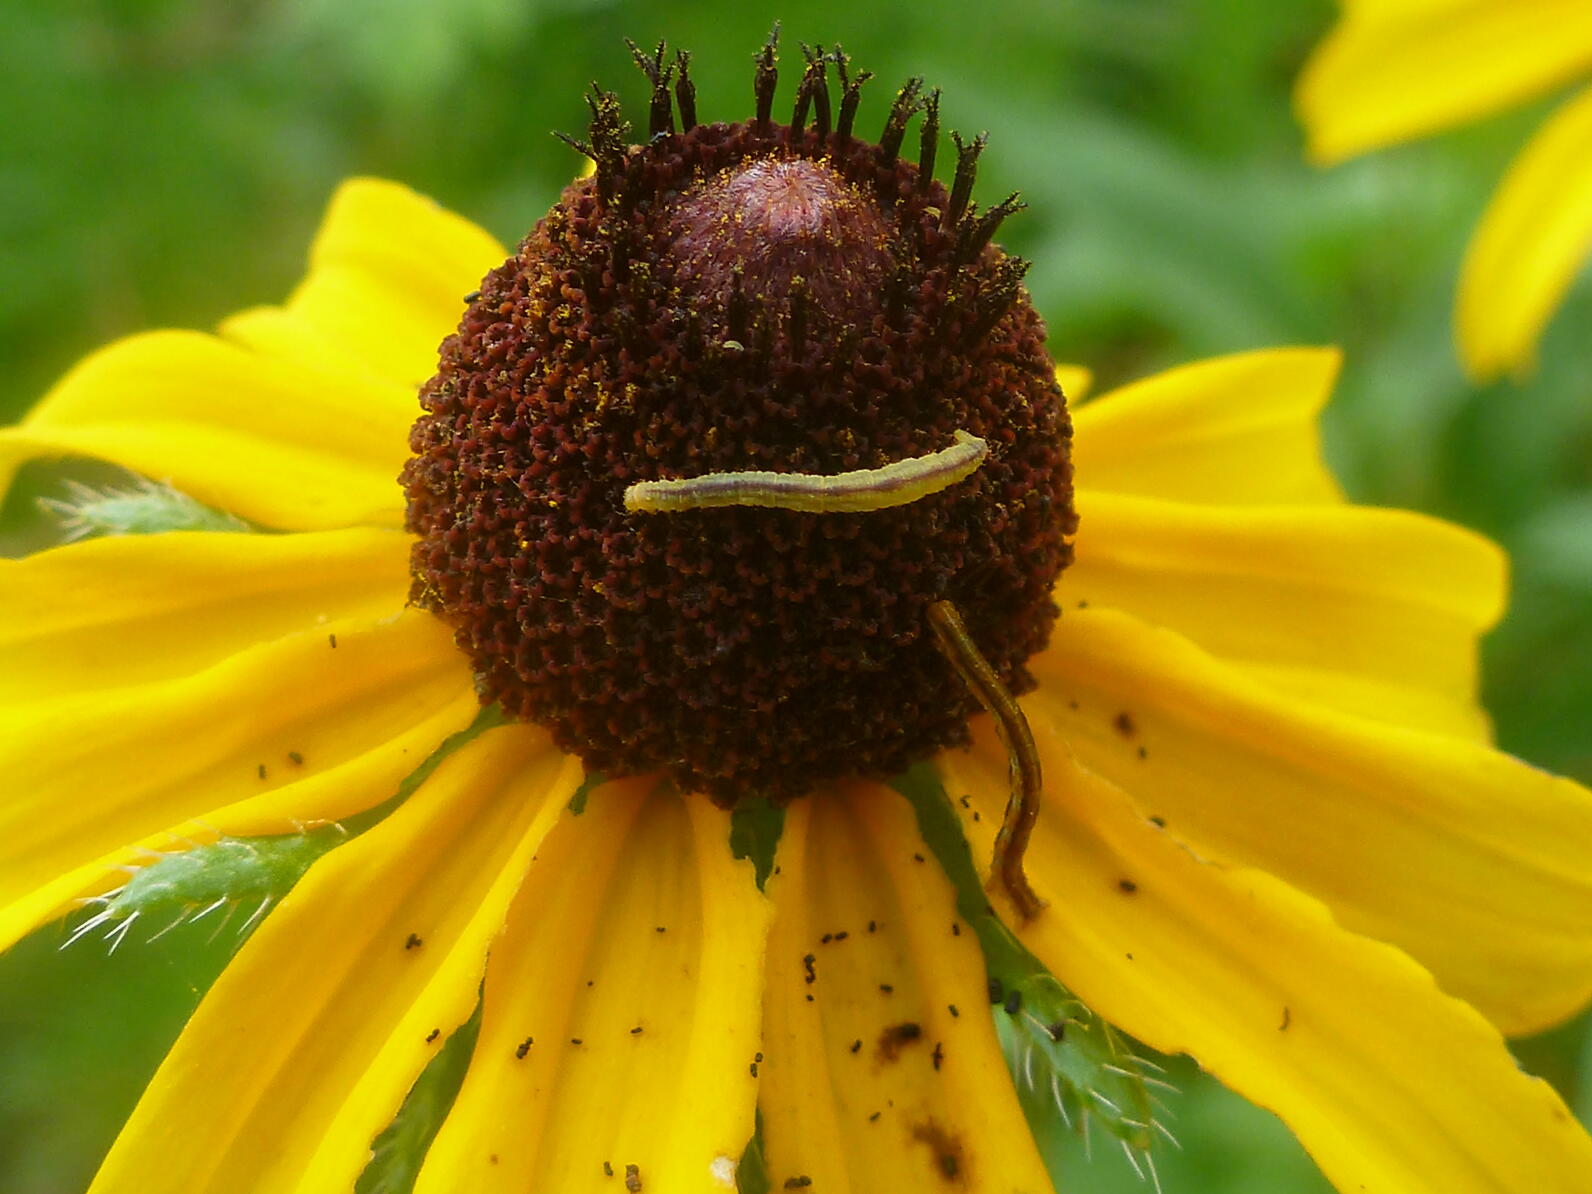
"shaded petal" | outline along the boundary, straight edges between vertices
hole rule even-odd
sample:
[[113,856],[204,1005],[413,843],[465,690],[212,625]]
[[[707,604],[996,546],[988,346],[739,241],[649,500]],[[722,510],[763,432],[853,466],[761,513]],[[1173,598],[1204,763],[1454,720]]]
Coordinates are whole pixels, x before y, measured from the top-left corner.
[[781,872],[769,882],[778,910],[770,940],[762,1106],[769,1177],[775,1190],[807,1176],[813,1189],[828,1192],[902,1190],[1047,1191],[1051,1188],[1022,1114],[990,1020],[984,961],[973,934],[957,922],[954,891],[923,845],[910,809],[896,793],[876,785],[856,784],[816,793],[789,806],[778,854]]
[[1192,502],[1220,504],[1336,502],[1341,492],[1321,461],[1317,416],[1328,399],[1341,359],[1336,349],[1292,348],[1247,352],[1182,366],[1110,392],[1084,404],[1074,415],[1074,460],[1079,483],[1087,488]]
[[[1581,1193],[1592,1170],[1592,1142],[1548,1085],[1519,1071],[1498,1033],[1469,1006],[1439,992],[1430,975],[1398,950],[1343,930],[1321,905],[1260,871],[1202,863],[1172,836],[1148,823],[1121,791],[1074,763],[1051,730],[1036,727],[1047,769],[1046,802],[1028,854],[1028,871],[1050,907],[1026,925],[1009,915],[1024,943],[1092,1008],[1116,1025],[1164,1053],[1185,1052],[1246,1098],[1279,1114],[1340,1190],[1444,1191],[1450,1194]],[[976,797],[983,818],[963,821],[978,850],[988,853],[1001,802]]]
[[1342,20],[1321,43],[1301,73],[1295,94],[1295,111],[1307,130],[1311,157],[1324,164],[1460,124],[1533,97],[1574,77],[1592,64],[1592,8],[1582,0],[1474,0],[1464,4],[1418,4],[1397,17],[1383,8],[1371,19]]
[[0,805],[0,948],[60,912],[75,898],[109,888],[123,865],[139,862],[148,849],[214,839],[219,833],[264,834],[290,832],[307,822],[335,820],[387,799],[445,736],[468,725],[479,709],[469,673],[446,628],[429,613],[413,610],[384,619],[335,622],[248,649],[201,673],[125,688],[64,696],[7,711],[0,723],[0,773],[6,776],[8,796]]
[[489,965],[481,1031],[463,1088],[426,1158],[416,1194],[508,1194],[531,1190],[623,1189],[629,1168],[648,1191],[734,1190],[736,1164],[754,1129],[763,969],[770,905],[756,890],[752,866],[730,854],[728,815],[700,797],[681,798],[647,780],[608,784],[590,793],[584,814],[564,819],[541,847]]
[[405,420],[416,418],[414,391],[436,372],[439,345],[456,327],[465,309],[464,295],[477,287],[487,272],[503,263],[510,254],[480,227],[399,183],[358,177],[342,184],[332,199],[312,249],[307,277],[283,307],[254,309],[223,323],[222,334],[262,352],[336,374],[353,375],[402,396]]
[[407,453],[407,435],[419,405],[385,400],[365,385],[333,384],[313,372],[198,332],[156,331],[118,341],[81,361],[43,400],[22,425],[0,429],[0,486],[20,463],[33,457],[75,455],[103,459],[174,486],[203,502],[276,528],[321,529],[360,524],[401,527],[404,501],[396,479]]
[[581,769],[536,728],[513,726],[489,732],[451,756],[411,799],[383,823],[319,861],[254,934],[211,989],[152,1081],[93,1184],[94,1194],[148,1190],[154,1173],[162,1188],[200,1194],[347,1192],[370,1157],[371,1142],[396,1112],[412,1083],[451,1031],[472,1015],[490,944],[498,932],[532,855],[580,782]]
[[394,532],[358,529],[282,536],[202,532],[102,538],[66,545],[17,560],[0,560],[0,646],[7,664],[0,676],[0,701],[35,701],[68,692],[131,685],[193,672],[241,649],[305,628],[340,619],[374,619],[401,610],[407,598],[409,537]]
[[[1040,689],[1026,700],[1032,722],[1064,736],[1086,768],[1128,790],[1145,813],[1160,816],[1200,853],[1267,870],[1327,903],[1348,929],[1400,945],[1435,973],[1445,988],[1475,1004],[1509,1034],[1538,1029],[1573,1012],[1592,996],[1592,870],[1585,861],[1592,838],[1592,793],[1474,742],[1381,725],[1292,700],[1226,667],[1175,634],[1145,626],[1120,613],[1089,609],[1061,618],[1048,649],[1030,662]],[[1004,792],[1004,756],[991,742],[992,760]]]
[[1509,368],[1529,364],[1545,324],[1578,273],[1592,245],[1592,88],[1588,88],[1553,114],[1512,164],[1469,246],[1461,276],[1456,317],[1459,342],[1467,368],[1477,377],[1489,378]]
[[1114,607],[1173,630],[1287,692],[1362,716],[1485,740],[1489,722],[1476,704],[1476,638],[1502,615],[1506,594],[1506,559],[1493,543],[1451,524],[1405,511],[1345,506],[1208,506],[1082,490],[1076,501],[1086,533],[1076,539],[1076,558],[1056,591],[1065,606]]

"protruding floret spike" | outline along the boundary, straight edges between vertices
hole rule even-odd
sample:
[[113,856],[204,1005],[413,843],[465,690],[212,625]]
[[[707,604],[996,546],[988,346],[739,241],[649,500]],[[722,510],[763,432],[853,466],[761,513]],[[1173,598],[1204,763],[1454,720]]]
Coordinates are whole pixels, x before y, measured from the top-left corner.
[[862,71],[853,77],[849,73],[849,59],[837,44],[832,55],[842,87],[842,93],[836,125],[836,135],[840,141],[845,142],[852,136],[856,112],[860,101],[860,94],[863,84],[873,77],[872,72]]
[[979,339],[986,335],[1018,299],[1022,282],[1032,263],[1020,257],[1005,255],[992,265],[990,277],[983,286],[976,300],[977,318],[972,330],[974,338]]
[[934,88],[924,99],[921,105],[924,113],[919,139],[919,176],[917,185],[919,189],[926,189],[933,177],[940,126],[939,106],[941,93],[939,88]]
[[918,106],[918,95],[923,83],[921,76],[913,76],[899,91],[893,104],[880,139],[880,146],[886,163],[893,162],[897,157],[907,124]]
[[661,40],[650,57],[631,39],[625,40],[637,65],[647,77],[652,86],[649,116],[649,138],[674,132],[674,121],[670,90],[673,78],[674,64],[665,64],[664,59],[666,44]]
[[793,132],[800,133],[805,125],[809,104],[813,108],[815,128],[820,140],[827,139],[831,129],[831,110],[827,74],[829,59],[822,46],[810,47],[804,44],[802,50],[807,63],[797,94],[791,125]]
[[586,98],[591,117],[588,127],[589,141],[583,141],[562,133],[554,135],[594,162],[599,197],[605,204],[613,198],[614,177],[623,167],[627,145],[626,137],[631,127],[623,120],[619,100],[615,94],[604,90],[594,81]]
[[799,359],[804,352],[808,325],[808,286],[805,278],[798,276],[792,280],[789,295],[789,312],[787,332],[792,359]]
[[681,132],[689,132],[696,124],[696,92],[695,87],[688,74],[690,55],[688,51],[678,50],[676,57],[676,71],[675,96],[680,112]]
[[987,142],[988,133],[981,133],[969,143],[964,143],[958,133],[953,131],[951,135],[957,150],[958,160],[949,202],[946,210],[943,214],[942,227],[951,228],[959,222],[966,211],[977,174],[977,161]]
[[1016,191],[1007,198],[976,217],[971,209],[958,228],[957,263],[964,264],[972,262],[990,241],[998,227],[1006,217],[1026,207]]
[[756,119],[759,126],[766,128],[771,118],[773,97],[777,84],[777,45],[781,25],[776,21],[764,46],[755,57],[754,90],[756,101]]
[[554,130],[552,135],[557,139],[570,147],[580,154],[595,162],[597,158],[596,152],[589,142],[560,131]]

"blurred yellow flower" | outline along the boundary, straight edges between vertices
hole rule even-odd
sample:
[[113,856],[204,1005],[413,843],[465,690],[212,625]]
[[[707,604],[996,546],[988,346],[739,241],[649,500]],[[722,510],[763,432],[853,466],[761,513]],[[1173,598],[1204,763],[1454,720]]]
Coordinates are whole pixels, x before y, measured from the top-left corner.
[[[1476,119],[1575,81],[1586,81],[1592,71],[1592,4],[1584,0],[1343,0],[1341,19],[1316,50],[1297,83],[1296,110],[1308,133],[1311,157],[1325,165]],[[1585,88],[1563,103],[1538,130],[1511,165],[1472,238],[1462,270],[1456,306],[1456,338],[1465,366],[1477,380],[1530,369],[1541,333],[1592,246],[1592,88]]]

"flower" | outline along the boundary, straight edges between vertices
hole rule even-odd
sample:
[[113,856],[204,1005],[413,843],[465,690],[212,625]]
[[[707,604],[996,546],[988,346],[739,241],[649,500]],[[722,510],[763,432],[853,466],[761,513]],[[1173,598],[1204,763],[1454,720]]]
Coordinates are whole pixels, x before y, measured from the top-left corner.
[[[1307,63],[1296,89],[1296,109],[1309,134],[1310,154],[1324,165],[1473,120],[1579,79],[1585,81],[1592,66],[1592,9],[1578,0],[1423,0],[1392,4],[1382,0],[1344,0],[1342,17]],[[1457,341],[1465,366],[1478,380],[1529,367],[1540,335],[1592,245],[1592,90],[1583,90],[1564,103],[1537,131],[1510,168],[1469,244],[1461,275],[1456,310]]]
[[[1081,528],[1049,644],[1028,662],[1039,684],[1023,700],[1048,780],[1026,869],[1049,908],[1027,919],[992,895],[1020,940],[1098,1012],[1157,1049],[1185,1052],[1290,1124],[1339,1188],[1572,1191],[1592,1167],[1592,1143],[1548,1086],[1516,1069],[1501,1038],[1564,1018],[1592,996],[1592,798],[1495,750],[1475,701],[1475,639],[1501,612],[1504,560],[1486,540],[1420,515],[1348,505],[1321,464],[1314,422],[1338,367],[1332,350],[1285,348],[1205,361],[1103,395],[1075,413]],[[600,782],[535,723],[475,726],[382,821],[321,857],[249,938],[193,1016],[105,1162],[93,1190],[349,1190],[420,1072],[481,1003],[469,1072],[419,1174],[420,1192],[588,1188],[727,1190],[758,1116],[769,1174],[783,1188],[1037,1190],[1048,1185],[988,1016],[984,910],[960,905],[904,800],[881,783],[842,776],[791,802],[765,886],[731,849],[732,813],[646,774]],[[334,197],[303,284],[285,305],[235,315],[214,336],[173,330],[133,336],[85,359],[21,425],[0,432],[0,468],[39,456],[88,456],[114,463],[272,533],[207,530],[85,539],[0,565],[6,715],[0,749],[11,792],[0,805],[0,945],[109,890],[150,851],[340,823],[385,802],[435,749],[478,719],[474,671],[434,613],[409,605],[411,548],[399,486],[417,390],[469,292],[507,253],[481,230],[393,183],[356,179]],[[926,760],[982,862],[1008,793],[1007,753],[980,717],[971,744]],[[1064,388],[1079,395],[1088,375],[1062,369]]]

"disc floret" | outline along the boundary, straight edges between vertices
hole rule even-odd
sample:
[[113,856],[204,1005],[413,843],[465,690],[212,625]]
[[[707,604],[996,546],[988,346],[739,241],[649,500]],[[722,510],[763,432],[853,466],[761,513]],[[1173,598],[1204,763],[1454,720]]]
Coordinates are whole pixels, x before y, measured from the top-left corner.
[[[1067,412],[1043,346],[1043,328],[1019,285],[1026,265],[991,244],[1015,197],[981,213],[971,198],[982,137],[962,142],[950,189],[932,177],[939,135],[939,95],[914,78],[894,97],[878,144],[855,135],[864,82],[840,50],[807,49],[788,125],[772,119],[779,72],[774,38],[755,58],[753,120],[701,125],[687,55],[631,48],[650,85],[646,144],[630,144],[617,97],[593,86],[587,136],[568,140],[596,163],[483,283],[425,388],[406,471],[416,599],[446,619],[473,664],[482,698],[549,727],[560,744],[606,775],[659,769],[725,803],[753,793],[786,799],[832,778],[885,776],[964,738],[976,703],[936,648],[925,618],[934,602],[953,601],[996,675],[1013,690],[1029,686],[1022,662],[1045,642],[1055,614],[1049,590],[1069,557],[1072,514]],[[682,481],[759,476],[740,491],[861,491],[860,506],[688,503],[669,513],[627,505],[626,493]],[[923,483],[907,501],[872,503],[863,475]],[[912,119],[922,114],[916,163],[899,155]],[[964,473],[933,472],[954,447]]]

